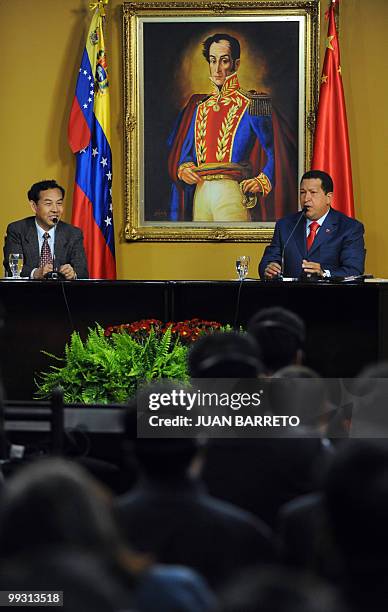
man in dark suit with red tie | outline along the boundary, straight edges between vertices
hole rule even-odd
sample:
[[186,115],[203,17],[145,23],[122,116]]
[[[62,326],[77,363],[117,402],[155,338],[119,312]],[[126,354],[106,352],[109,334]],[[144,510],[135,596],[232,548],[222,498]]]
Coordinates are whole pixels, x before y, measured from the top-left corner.
[[83,242],[83,235],[80,229],[60,220],[63,213],[63,202],[65,190],[53,180],[48,180],[33,184],[28,193],[28,198],[32,209],[35,215],[9,224],[5,238],[4,251],[4,268],[9,273],[9,254],[14,253],[23,254],[23,267],[20,276],[36,279],[41,279],[54,269],[60,273],[65,280],[72,280],[78,278],[88,278],[87,262]]
[[[364,271],[365,252],[364,245],[364,228],[361,223],[330,207],[333,194],[333,181],[327,173],[317,170],[311,170],[302,176],[300,187],[300,205],[303,211],[285,217],[277,222],[271,244],[267,246],[259,266],[259,274],[262,279],[272,279],[281,274],[286,277],[299,278],[303,271],[308,274],[316,274],[321,277],[362,275]],[[306,218],[301,220],[301,215]]]

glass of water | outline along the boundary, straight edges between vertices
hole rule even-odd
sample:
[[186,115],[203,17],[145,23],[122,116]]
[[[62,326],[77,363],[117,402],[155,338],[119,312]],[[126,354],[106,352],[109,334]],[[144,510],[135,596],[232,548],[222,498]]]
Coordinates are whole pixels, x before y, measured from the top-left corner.
[[21,273],[23,266],[23,254],[17,253],[11,253],[9,256],[9,265],[11,273],[12,278],[19,278],[21,277]]
[[250,260],[250,257],[248,256],[243,255],[236,258],[236,268],[239,279],[241,282],[248,274]]

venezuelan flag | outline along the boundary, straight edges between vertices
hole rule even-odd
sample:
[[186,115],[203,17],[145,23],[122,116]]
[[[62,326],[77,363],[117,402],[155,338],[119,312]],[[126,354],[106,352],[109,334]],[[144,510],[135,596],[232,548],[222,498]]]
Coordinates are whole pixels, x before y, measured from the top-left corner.
[[76,155],[76,174],[73,200],[72,223],[83,230],[85,247],[88,263],[90,278],[116,279],[116,272],[112,199],[112,163],[110,141],[110,109],[108,73],[103,32],[104,0],[92,5],[95,10],[88,33],[80,68],[68,126],[68,138],[71,149]]

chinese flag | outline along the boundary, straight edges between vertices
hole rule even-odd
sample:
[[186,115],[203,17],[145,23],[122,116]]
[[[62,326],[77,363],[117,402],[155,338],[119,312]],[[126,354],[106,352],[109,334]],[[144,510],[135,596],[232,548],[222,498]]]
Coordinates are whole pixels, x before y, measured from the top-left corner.
[[339,43],[336,29],[334,13],[335,5],[340,0],[332,0],[329,8],[325,16],[328,21],[328,30],[325,55],[322,73],[312,161],[311,169],[325,170],[333,178],[334,186],[333,207],[349,216],[354,217],[354,207],[350,151],[348,135],[346,111],[341,71]]

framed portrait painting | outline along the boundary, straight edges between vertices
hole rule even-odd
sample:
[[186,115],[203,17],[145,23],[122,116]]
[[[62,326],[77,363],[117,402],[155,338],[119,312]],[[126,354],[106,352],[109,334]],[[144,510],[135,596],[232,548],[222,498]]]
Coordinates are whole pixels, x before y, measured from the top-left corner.
[[126,213],[125,236],[127,240],[172,241],[265,241],[270,239],[275,220],[298,209],[298,180],[310,163],[314,121],[318,89],[319,0],[254,1],[247,3],[234,0],[227,3],[179,2],[124,3],[123,12],[124,35],[124,75],[125,209]]

